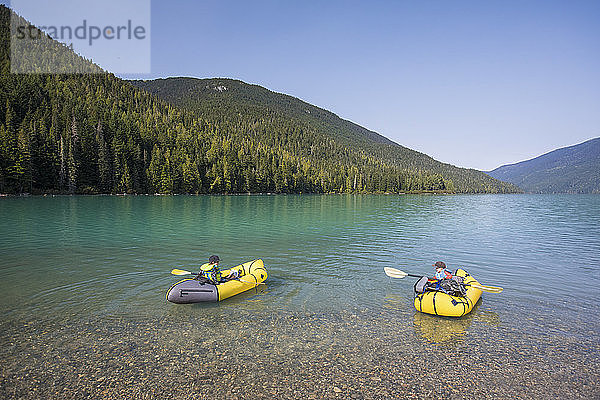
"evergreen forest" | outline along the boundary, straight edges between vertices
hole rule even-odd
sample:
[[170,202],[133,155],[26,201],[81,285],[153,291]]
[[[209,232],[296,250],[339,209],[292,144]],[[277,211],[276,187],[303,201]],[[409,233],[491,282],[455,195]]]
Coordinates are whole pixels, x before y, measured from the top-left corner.
[[150,81],[126,81],[96,67],[53,40],[45,40],[40,53],[72,63],[84,64],[91,73],[69,74],[11,74],[10,54],[11,10],[0,5],[0,193],[70,194],[127,193],[133,194],[214,193],[403,193],[410,192],[499,193],[518,192],[518,187],[497,180],[479,171],[454,167],[394,143],[384,137],[293,97],[275,93],[261,87],[227,79],[176,78]]

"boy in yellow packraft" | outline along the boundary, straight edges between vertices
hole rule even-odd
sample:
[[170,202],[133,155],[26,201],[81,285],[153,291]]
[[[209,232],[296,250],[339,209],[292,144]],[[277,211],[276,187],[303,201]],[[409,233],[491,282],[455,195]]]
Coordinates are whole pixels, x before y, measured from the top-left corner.
[[222,277],[221,272],[218,266],[220,259],[217,255],[210,255],[208,263],[201,265],[200,270],[199,277],[203,277],[209,280],[213,284],[217,284],[225,282],[229,280],[238,278],[238,271],[234,270],[225,278]]

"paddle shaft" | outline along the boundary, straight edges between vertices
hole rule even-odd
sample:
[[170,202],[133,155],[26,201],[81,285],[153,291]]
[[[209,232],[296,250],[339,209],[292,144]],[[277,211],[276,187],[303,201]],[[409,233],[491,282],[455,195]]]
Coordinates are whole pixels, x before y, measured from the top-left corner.
[[[171,271],[172,274],[177,275],[199,275],[202,273],[197,273],[183,270],[175,269]],[[250,284],[261,285],[259,284],[267,285],[263,282],[251,282],[243,280],[239,278],[235,278],[232,280],[238,280],[238,281]]]
[[[387,275],[393,278],[397,278],[401,279],[408,276],[412,277],[421,278],[422,275],[411,274],[394,268],[389,267],[385,267],[384,270]],[[494,293],[501,293],[503,290],[503,288],[484,285],[475,283],[471,284],[463,284],[463,285],[472,287],[484,291]],[[427,279],[434,280],[429,278]]]

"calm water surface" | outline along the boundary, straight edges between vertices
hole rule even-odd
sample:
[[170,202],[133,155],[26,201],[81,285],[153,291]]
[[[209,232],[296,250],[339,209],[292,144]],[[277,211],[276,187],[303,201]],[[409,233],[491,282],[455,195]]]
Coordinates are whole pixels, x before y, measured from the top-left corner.
[[[365,196],[304,196],[41,197],[0,199],[1,349],[0,396],[5,397],[145,397],[203,398],[209,395],[224,398],[381,398],[424,396],[460,398],[566,397],[599,398],[600,325],[596,316],[600,313],[600,195]],[[465,268],[482,283],[506,288],[502,294],[485,293],[478,307],[464,319],[449,319],[418,314],[412,305],[412,279],[391,279],[382,272],[387,265],[415,274],[433,274],[432,263],[439,260]],[[270,275],[266,286],[216,304],[176,305],[165,302],[165,291],[179,279],[168,272],[173,268],[195,270],[212,254],[218,254],[227,266],[262,257]]]

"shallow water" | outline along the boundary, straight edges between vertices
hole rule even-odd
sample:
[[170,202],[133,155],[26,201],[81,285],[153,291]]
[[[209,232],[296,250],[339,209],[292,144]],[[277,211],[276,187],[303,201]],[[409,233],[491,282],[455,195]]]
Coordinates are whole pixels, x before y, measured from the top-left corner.
[[[540,195],[421,196],[304,196],[130,196],[1,198],[0,203],[0,268],[3,274],[0,328],[0,397],[7,398],[123,397],[224,398],[382,398],[419,396],[461,398],[568,397],[599,398],[600,327],[598,323],[600,271],[600,196]],[[433,274],[432,262],[443,259],[451,268],[464,267],[482,283],[506,288],[502,294],[485,293],[473,313],[459,320],[418,314],[412,305],[412,278],[392,279],[383,274],[383,267],[392,266],[415,274]],[[178,278],[168,273],[173,268],[197,270],[210,254],[219,254],[226,266],[262,257],[269,272],[267,285],[217,304],[176,305],[165,302],[164,293]]]

